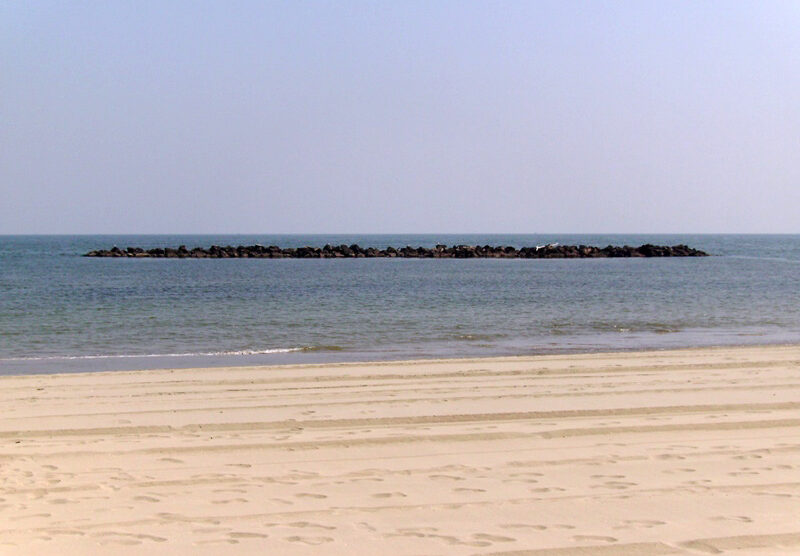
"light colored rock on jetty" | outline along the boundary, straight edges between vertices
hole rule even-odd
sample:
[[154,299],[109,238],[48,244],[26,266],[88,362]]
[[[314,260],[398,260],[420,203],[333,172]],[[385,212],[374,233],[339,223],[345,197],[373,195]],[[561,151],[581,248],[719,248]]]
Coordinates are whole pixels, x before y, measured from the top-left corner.
[[232,368],[12,377],[0,378],[0,554],[335,554],[543,556],[547,555],[800,554],[800,347],[753,347],[632,353],[266,368]]

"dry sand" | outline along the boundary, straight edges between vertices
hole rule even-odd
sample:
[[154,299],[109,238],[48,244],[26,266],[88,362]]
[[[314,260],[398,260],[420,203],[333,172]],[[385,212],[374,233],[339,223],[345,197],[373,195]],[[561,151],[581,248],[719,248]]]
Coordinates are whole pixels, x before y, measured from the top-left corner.
[[347,554],[642,555],[723,553],[746,554],[800,554],[800,346],[785,346],[439,361],[256,368],[228,368],[10,377],[0,378],[0,554]]

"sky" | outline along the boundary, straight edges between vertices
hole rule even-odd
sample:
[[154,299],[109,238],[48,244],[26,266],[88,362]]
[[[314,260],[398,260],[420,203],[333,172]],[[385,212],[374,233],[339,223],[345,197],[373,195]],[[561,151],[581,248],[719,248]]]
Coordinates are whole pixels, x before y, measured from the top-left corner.
[[610,1],[299,1],[73,1],[0,2],[0,234],[106,233],[800,233],[800,2]]

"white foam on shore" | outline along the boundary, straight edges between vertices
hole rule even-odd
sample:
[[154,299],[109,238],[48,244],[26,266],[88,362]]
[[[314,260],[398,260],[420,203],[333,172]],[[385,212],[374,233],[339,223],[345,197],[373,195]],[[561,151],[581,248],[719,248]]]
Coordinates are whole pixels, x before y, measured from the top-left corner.
[[264,354],[285,353],[303,351],[307,348],[281,348],[258,350],[248,350],[205,352],[175,353],[149,354],[118,354],[104,355],[98,354],[74,356],[45,356],[0,358],[0,361],[28,361],[51,360],[76,360],[109,359],[146,358],[177,357],[210,356],[262,355]]

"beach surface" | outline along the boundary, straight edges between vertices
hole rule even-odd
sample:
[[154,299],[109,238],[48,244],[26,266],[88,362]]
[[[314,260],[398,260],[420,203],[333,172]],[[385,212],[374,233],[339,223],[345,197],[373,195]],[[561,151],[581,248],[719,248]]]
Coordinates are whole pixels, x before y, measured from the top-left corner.
[[622,353],[302,366],[194,369],[0,377],[0,554],[339,554],[543,556],[547,555],[800,554],[800,345]]

